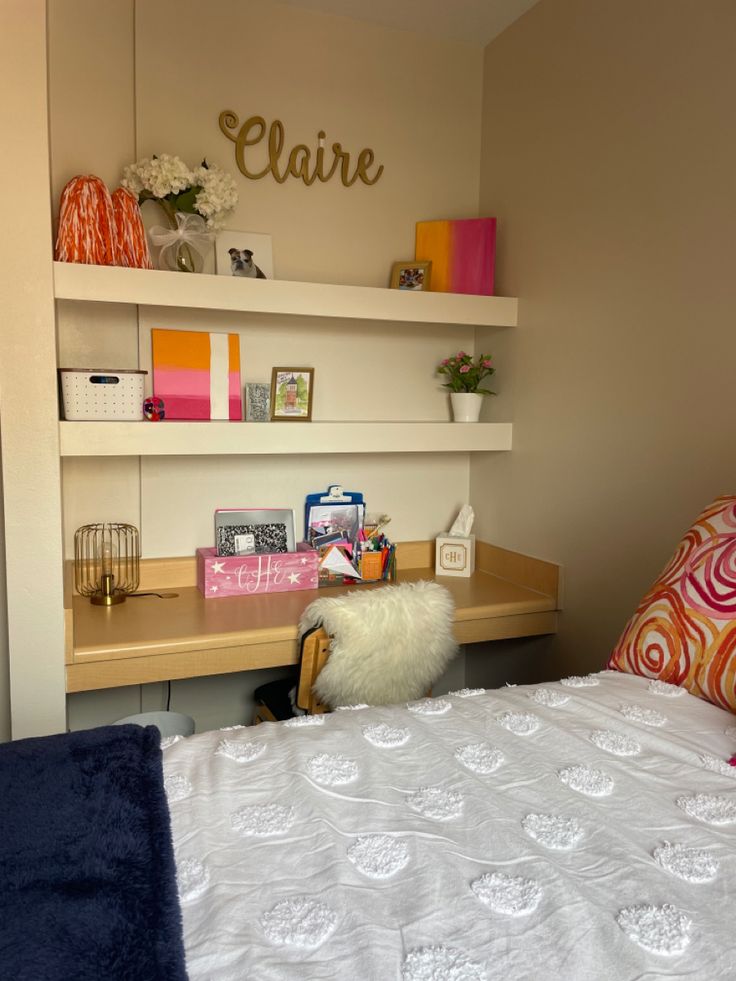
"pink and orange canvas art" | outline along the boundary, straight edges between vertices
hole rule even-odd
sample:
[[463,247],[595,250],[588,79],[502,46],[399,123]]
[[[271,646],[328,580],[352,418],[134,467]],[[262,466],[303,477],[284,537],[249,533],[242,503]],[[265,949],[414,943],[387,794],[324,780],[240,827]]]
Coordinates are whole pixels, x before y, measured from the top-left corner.
[[164,400],[166,419],[207,420],[242,420],[239,338],[237,334],[199,332],[153,328],[152,334],[153,376],[154,394]]
[[432,261],[429,291],[485,295],[493,295],[496,236],[496,218],[479,218],[473,219],[427,221],[417,222],[415,260]]

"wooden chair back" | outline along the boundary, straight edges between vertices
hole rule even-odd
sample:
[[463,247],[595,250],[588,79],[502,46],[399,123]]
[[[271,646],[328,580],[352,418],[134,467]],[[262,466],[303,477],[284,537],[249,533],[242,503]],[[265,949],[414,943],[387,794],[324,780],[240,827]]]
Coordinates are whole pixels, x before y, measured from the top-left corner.
[[311,714],[321,714],[329,711],[328,707],[322,704],[312,690],[314,682],[326,663],[329,656],[330,644],[330,637],[323,628],[318,628],[306,637],[303,643],[301,665],[296,701],[298,706]]
[[[306,637],[303,643],[300,673],[298,685],[296,702],[297,706],[311,714],[323,714],[331,711],[329,707],[321,703],[313,691],[313,686],[320,672],[324,667],[329,656],[331,638],[323,628],[318,628]],[[432,697],[431,687],[426,693],[426,697]]]

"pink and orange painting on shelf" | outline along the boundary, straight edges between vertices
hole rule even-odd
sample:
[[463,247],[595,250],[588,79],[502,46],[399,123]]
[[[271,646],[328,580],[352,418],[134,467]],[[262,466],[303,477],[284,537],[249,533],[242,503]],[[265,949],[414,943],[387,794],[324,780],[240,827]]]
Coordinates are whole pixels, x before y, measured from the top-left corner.
[[443,220],[418,222],[416,228],[415,260],[431,261],[432,272],[429,287],[431,291],[483,295],[493,295],[496,240],[496,218],[479,218],[475,219]]
[[239,338],[237,334],[160,329],[153,328],[152,333],[153,375],[154,394],[163,399],[166,409],[166,420],[242,420]]

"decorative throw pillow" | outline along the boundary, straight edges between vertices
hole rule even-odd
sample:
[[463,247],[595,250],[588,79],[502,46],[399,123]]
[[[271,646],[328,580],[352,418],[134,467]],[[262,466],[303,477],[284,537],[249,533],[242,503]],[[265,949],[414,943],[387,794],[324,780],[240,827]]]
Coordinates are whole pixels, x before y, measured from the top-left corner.
[[655,678],[683,687],[694,694],[736,713],[736,496],[720,497],[702,513],[680,543],[673,557],[645,596],[624,631],[609,660],[609,669]]

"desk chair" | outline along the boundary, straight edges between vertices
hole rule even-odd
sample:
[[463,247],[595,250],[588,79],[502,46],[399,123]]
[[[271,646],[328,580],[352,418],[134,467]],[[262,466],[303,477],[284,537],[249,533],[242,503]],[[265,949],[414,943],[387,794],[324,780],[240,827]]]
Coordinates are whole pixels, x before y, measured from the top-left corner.
[[339,597],[324,597],[313,602],[304,612],[299,627],[302,639],[301,660],[298,676],[262,686],[255,691],[256,707],[254,722],[282,720],[300,714],[318,714],[342,705],[362,703],[373,705],[396,703],[421,697],[435,684],[458,649],[453,633],[454,603],[448,591],[437,583],[421,581],[388,586],[368,591],[356,590]]
[[268,683],[256,689],[254,696],[256,704],[253,725],[266,721],[282,721],[298,714],[319,714],[329,711],[328,707],[321,703],[312,690],[315,680],[328,658],[330,649],[330,637],[323,628],[316,628],[302,638],[300,668],[297,676]]

